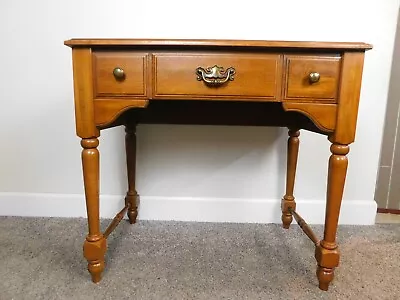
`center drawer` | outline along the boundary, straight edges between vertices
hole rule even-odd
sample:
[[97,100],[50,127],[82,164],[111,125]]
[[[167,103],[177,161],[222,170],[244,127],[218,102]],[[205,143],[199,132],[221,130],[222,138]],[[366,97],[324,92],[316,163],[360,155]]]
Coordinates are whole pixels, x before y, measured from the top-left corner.
[[281,73],[281,56],[277,54],[216,54],[185,53],[181,54],[173,53],[158,53],[153,55],[153,72],[154,76],[153,87],[153,97],[159,99],[172,97],[177,99],[181,98],[202,99],[213,98],[247,100],[245,99],[264,100],[275,100],[280,91]]

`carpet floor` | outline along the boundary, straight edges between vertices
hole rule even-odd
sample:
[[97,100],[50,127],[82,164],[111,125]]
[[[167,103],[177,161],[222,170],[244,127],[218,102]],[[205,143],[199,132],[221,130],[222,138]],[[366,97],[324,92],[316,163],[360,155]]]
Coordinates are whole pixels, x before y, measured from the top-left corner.
[[[82,254],[82,244],[86,231],[86,220],[81,219],[0,217],[0,299],[208,299],[400,299],[400,224],[368,226],[341,226],[338,233],[342,257],[340,266],[336,271],[336,277],[328,292],[318,290],[315,272],[314,246],[295,224],[287,231],[276,224],[238,224],[142,221],[133,226],[124,220],[108,239],[108,250],[103,280],[98,284],[91,283]],[[312,226],[318,236],[322,235],[323,226]],[[110,220],[102,220],[102,228],[106,227]]]

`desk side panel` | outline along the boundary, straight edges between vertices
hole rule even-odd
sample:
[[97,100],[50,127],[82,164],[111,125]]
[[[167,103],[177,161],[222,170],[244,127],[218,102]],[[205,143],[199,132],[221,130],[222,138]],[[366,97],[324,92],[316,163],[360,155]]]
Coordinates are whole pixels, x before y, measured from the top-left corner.
[[342,59],[341,78],[339,90],[338,109],[337,113],[336,128],[332,136],[329,138],[331,142],[342,144],[349,144],[353,142],[355,138],[359,101],[361,87],[363,66],[365,53],[363,52],[344,52]]
[[90,48],[74,48],[72,53],[73,57],[74,92],[75,106],[76,130],[77,135],[82,138],[90,138],[99,136],[99,130],[96,128],[94,118],[93,92],[92,57]]

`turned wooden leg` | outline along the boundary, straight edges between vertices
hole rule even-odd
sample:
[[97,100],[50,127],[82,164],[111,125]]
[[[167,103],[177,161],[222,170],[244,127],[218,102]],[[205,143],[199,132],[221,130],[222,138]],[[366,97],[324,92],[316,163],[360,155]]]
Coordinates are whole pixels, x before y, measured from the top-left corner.
[[104,257],[107,249],[106,240],[100,232],[99,209],[99,152],[97,148],[99,142],[97,138],[91,138],[87,139],[82,139],[81,144],[83,148],[82,155],[82,161],[85,191],[88,222],[88,228],[89,232],[84,243],[83,249],[85,258],[88,260],[88,269],[92,277],[92,281],[96,283],[101,280],[101,274],[105,266]]
[[324,238],[316,248],[315,255],[318,264],[317,269],[317,275],[319,282],[319,288],[326,291],[334,277],[334,270],[339,264],[339,259],[340,255],[336,241],[336,235],[341,204],[347,170],[348,160],[346,156],[349,151],[349,146],[335,143],[332,144],[330,149],[332,154],[329,160],[329,165],[326,208],[325,221]]
[[136,169],[136,123],[127,123],[125,128],[126,134],[125,138],[126,152],[127,165],[128,187],[128,191],[125,200],[128,205],[127,215],[131,224],[136,223],[136,219],[138,214],[137,205],[137,201],[139,197],[137,193],[135,185]]
[[295,199],[293,194],[294,188],[296,170],[298,154],[299,144],[299,138],[300,132],[296,129],[290,129],[288,133],[289,136],[287,146],[287,167],[286,188],[286,192],[281,202],[282,215],[281,220],[282,218],[283,227],[288,229],[293,219],[292,215],[289,210],[291,209],[295,211],[296,207]]

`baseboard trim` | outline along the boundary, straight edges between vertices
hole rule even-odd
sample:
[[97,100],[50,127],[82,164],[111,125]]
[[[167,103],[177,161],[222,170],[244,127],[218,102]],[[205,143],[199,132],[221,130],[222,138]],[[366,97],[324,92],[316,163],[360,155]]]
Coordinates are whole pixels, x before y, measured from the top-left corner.
[[379,213],[397,214],[400,214],[400,209],[392,209],[382,208],[378,208],[377,211]]
[[[224,198],[176,197],[164,197],[142,196],[140,205],[138,218],[144,220],[164,220],[210,222],[259,223],[281,223],[280,216],[280,200],[274,199],[246,199]],[[24,193],[0,193],[0,216],[55,217],[86,217],[84,195],[68,194]],[[339,224],[370,225],[374,224],[377,208],[376,201],[343,201]],[[309,224],[324,224],[325,201],[317,200],[307,200],[297,199],[297,210]],[[118,211],[124,206],[124,196],[102,195],[100,200],[101,218],[113,218]]]

